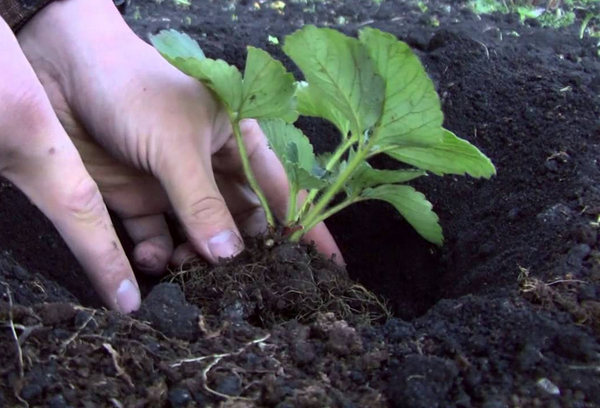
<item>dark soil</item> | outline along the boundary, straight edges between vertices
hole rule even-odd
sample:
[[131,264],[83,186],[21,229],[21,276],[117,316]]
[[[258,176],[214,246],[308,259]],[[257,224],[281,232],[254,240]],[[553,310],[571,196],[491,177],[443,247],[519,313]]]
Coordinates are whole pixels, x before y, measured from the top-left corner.
[[[600,225],[600,62],[594,40],[579,37],[579,24],[558,31],[508,15],[476,16],[466,9],[466,1],[428,1],[425,15],[415,3],[391,0],[378,4],[357,0],[288,3],[280,10],[271,1],[234,3],[197,0],[187,9],[166,1],[137,0],[127,8],[126,19],[141,38],[165,28],[184,30],[198,40],[208,56],[244,66],[246,44],[264,48],[293,68],[268,35],[280,38],[305,24],[330,25],[352,35],[366,24],[390,32],[409,43],[422,59],[442,99],[447,128],[481,148],[494,161],[499,174],[491,180],[430,176],[413,184],[428,196],[441,220],[447,241],[441,250],[427,244],[389,207],[380,203],[359,204],[332,218],[328,224],[346,257],[350,277],[385,299],[396,317],[366,325],[342,307],[301,309],[324,301],[328,292],[300,285],[278,305],[279,292],[265,289],[268,276],[336,276],[343,290],[354,285],[326,263],[296,247],[257,248],[228,265],[234,292],[209,269],[193,290],[186,286],[187,301],[178,284],[156,285],[135,317],[100,310],[74,259],[47,220],[9,183],[0,184],[0,282],[0,344],[0,406],[96,407],[174,406],[275,407],[600,407]],[[321,152],[335,145],[335,130],[321,121],[302,119],[299,123]],[[380,158],[374,165],[390,168],[394,163]]]

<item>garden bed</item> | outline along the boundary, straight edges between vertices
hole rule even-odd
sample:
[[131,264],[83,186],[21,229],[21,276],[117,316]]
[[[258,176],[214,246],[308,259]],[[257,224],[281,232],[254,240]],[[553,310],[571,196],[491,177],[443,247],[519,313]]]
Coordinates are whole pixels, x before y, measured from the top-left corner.
[[[189,304],[178,285],[146,281],[143,310],[129,318],[102,310],[77,264],[48,221],[11,184],[0,182],[0,280],[8,285],[0,285],[0,407],[27,402],[32,406],[77,406],[380,407],[600,407],[600,149],[600,62],[596,40],[579,36],[579,23],[560,29],[540,27],[537,20],[520,21],[516,15],[479,16],[470,11],[466,2],[344,1],[302,2],[194,1],[190,8],[168,1],[137,0],[127,8],[126,20],[143,39],[167,27],[185,31],[198,41],[207,55],[243,67],[247,45],[265,48],[291,70],[295,69],[275,42],[305,24],[328,25],[353,36],[360,27],[370,26],[395,34],[418,53],[441,98],[447,128],[479,147],[495,163],[498,174],[490,180],[430,176],[411,183],[432,201],[447,239],[442,249],[427,243],[388,205],[376,202],[358,203],[327,221],[348,263],[348,275],[316,257],[311,248],[250,243],[248,253],[217,272],[231,277],[239,296],[194,296],[185,285]],[[301,119],[298,123],[321,153],[335,146],[336,129],[317,119]],[[264,296],[265,277],[276,275],[287,282],[295,276],[307,276],[315,285],[293,285],[278,302]],[[220,279],[211,279],[211,270],[201,266],[205,279],[195,291],[200,294]],[[394,163],[378,158],[374,166],[387,169]],[[16,347],[10,324],[22,338],[20,350]],[[342,306],[325,296],[333,294],[349,301]],[[302,291],[317,296],[307,302]],[[318,284],[335,280],[334,287]]]

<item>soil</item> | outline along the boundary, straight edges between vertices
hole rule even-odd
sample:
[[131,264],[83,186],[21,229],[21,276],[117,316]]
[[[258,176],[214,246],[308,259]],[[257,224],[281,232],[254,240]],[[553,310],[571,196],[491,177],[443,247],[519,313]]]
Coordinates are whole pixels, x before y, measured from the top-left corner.
[[[387,0],[379,4],[358,0],[303,2],[231,2],[195,0],[190,8],[168,1],[137,0],[128,6],[125,19],[142,38],[167,27],[185,31],[198,40],[207,55],[244,67],[246,44],[263,48],[295,69],[268,36],[282,38],[305,24],[328,25],[353,35],[362,27],[370,26],[391,32],[414,47],[442,98],[446,127],[479,147],[495,163],[499,174],[491,180],[432,176],[412,183],[435,205],[447,240],[442,249],[427,244],[386,204],[366,202],[334,216],[328,223],[346,258],[348,275],[316,257],[312,248],[284,245],[264,246],[264,239],[250,244],[251,251],[217,271],[206,269],[194,288],[170,283],[150,285],[141,311],[129,317],[102,310],[84,278],[78,265],[48,221],[10,183],[0,182],[0,406],[99,407],[173,406],[274,407],[600,407],[600,225],[600,60],[594,39],[579,37],[579,23],[564,29],[541,28],[537,22],[508,15],[475,16],[464,1],[428,1],[425,14],[414,2]],[[337,136],[332,126],[317,120],[301,119],[299,123],[321,153],[333,148]],[[272,284],[304,273],[322,283],[335,276],[336,285],[308,287]],[[347,296],[350,307],[302,307],[326,304],[331,288],[341,288],[337,298]],[[364,311],[382,310],[385,303],[394,316],[364,322]],[[393,162],[380,158],[372,164],[382,168],[394,167]],[[216,286],[225,272],[235,286]],[[182,283],[182,272],[173,281]]]

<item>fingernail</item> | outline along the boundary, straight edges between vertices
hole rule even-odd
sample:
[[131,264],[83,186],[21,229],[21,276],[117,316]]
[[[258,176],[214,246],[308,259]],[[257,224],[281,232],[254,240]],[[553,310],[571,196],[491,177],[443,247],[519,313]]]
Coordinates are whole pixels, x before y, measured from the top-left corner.
[[214,259],[218,261],[222,258],[230,258],[240,253],[243,249],[243,245],[239,237],[232,231],[226,230],[216,235],[209,240],[208,244],[209,250]]
[[140,307],[141,300],[139,290],[133,282],[129,280],[123,280],[118,289],[116,298],[117,304],[122,312],[127,314],[132,312],[136,310]]

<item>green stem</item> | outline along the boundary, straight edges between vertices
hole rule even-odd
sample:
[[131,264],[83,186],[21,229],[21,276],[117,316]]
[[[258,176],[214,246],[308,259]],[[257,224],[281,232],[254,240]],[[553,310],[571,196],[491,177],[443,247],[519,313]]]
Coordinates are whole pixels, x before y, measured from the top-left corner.
[[[341,158],[352,145],[356,143],[356,137],[351,137],[346,140],[344,144],[340,145],[336,150],[326,165],[325,170],[329,171],[338,163]],[[320,190],[318,189],[312,189],[309,193],[300,210],[295,217],[294,221],[298,222],[304,215],[309,209],[317,195]]]
[[358,201],[353,197],[351,198],[349,197],[337,205],[329,209],[319,216],[309,225],[305,226],[304,231],[308,231],[315,227],[319,223],[332,216],[345,208],[350,205]]
[[584,38],[585,32],[586,29],[591,20],[594,16],[594,14],[592,13],[588,13],[585,17],[583,21],[580,29],[579,38],[582,39]]
[[[368,148],[358,152],[345,169],[331,186],[327,190],[312,209],[308,213],[305,219],[300,220],[303,226],[310,226],[318,219],[321,213],[333,199],[338,192],[342,189],[345,183],[369,154],[369,150]],[[298,231],[292,235],[291,240],[294,242],[298,242],[302,235],[306,233],[309,229],[305,228]]]
[[298,209],[297,203],[298,189],[296,183],[290,183],[290,189],[288,207],[286,218],[286,226],[290,226],[296,217],[296,213]]
[[238,120],[232,120],[233,132],[237,143],[244,172],[250,186],[256,195],[265,212],[266,219],[269,227],[274,228],[275,226],[275,221],[267,200],[255,177],[251,167],[248,155],[241,132]]

